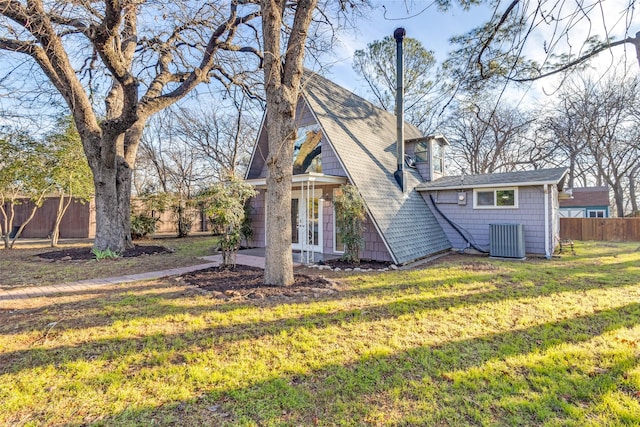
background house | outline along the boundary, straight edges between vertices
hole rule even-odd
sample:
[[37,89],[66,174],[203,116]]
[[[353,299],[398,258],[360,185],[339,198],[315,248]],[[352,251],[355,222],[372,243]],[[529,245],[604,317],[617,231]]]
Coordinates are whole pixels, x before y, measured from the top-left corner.
[[569,198],[564,198],[560,200],[560,217],[567,218],[608,218],[610,215],[610,208],[609,189],[605,186],[594,187],[574,188],[571,191],[572,196]]

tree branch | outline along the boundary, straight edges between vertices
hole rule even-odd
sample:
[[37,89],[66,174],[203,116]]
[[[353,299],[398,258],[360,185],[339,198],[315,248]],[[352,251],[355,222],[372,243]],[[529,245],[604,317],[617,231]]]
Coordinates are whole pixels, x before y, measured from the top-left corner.
[[485,79],[484,71],[484,67],[482,63],[482,56],[484,52],[488,47],[491,43],[498,32],[500,28],[506,21],[509,15],[515,7],[519,2],[519,0],[513,0],[512,2],[505,11],[491,33],[487,41],[483,44],[481,49],[477,57],[477,63],[480,69],[480,76]]
[[[515,78],[507,77],[507,79],[516,82],[529,82],[548,77],[566,70],[585,61],[590,58],[604,51],[623,44],[629,43],[634,45],[637,51],[640,51],[640,40],[637,33],[636,38],[629,37],[625,39],[610,43],[608,43],[566,64],[559,68],[535,77],[523,78]],[[640,56],[639,58],[639,64],[640,62]]]

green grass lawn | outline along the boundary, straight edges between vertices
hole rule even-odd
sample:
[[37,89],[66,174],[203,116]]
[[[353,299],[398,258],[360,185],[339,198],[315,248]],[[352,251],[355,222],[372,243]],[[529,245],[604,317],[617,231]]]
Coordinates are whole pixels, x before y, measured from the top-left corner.
[[635,244],[585,243],[576,244],[577,256],[567,255],[559,259],[510,262],[471,257],[450,257],[419,270],[355,275],[340,279],[341,292],[323,299],[287,302],[228,302],[212,299],[172,279],[109,288],[60,297],[0,303],[0,425],[176,425],[303,426],[500,425],[599,426],[640,425],[640,255]]
[[26,244],[19,241],[14,249],[0,249],[0,290],[12,289],[39,285],[58,284],[93,278],[98,278],[132,274],[154,271],[205,263],[200,257],[214,254],[213,249],[217,244],[218,238],[210,235],[201,234],[184,238],[165,237],[138,241],[133,242],[138,245],[157,245],[166,247],[175,251],[170,254],[164,254],[151,257],[123,258],[110,259],[101,261],[93,260],[76,262],[72,261],[53,262],[53,263],[44,262],[36,255],[54,250],[75,247],[86,247],[87,251],[91,251],[92,241],[88,240],[78,243],[61,243],[59,248],[50,248],[48,240],[43,239],[41,243],[33,242]]

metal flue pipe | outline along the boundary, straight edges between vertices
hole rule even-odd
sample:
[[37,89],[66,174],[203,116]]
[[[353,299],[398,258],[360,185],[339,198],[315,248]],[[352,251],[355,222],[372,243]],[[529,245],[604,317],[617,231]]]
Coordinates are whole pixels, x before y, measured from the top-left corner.
[[406,193],[406,180],[404,168],[404,94],[403,83],[404,79],[403,58],[403,40],[406,34],[405,28],[399,27],[394,32],[394,37],[397,45],[396,54],[397,63],[396,68],[396,107],[397,129],[397,169],[394,175],[403,193]]

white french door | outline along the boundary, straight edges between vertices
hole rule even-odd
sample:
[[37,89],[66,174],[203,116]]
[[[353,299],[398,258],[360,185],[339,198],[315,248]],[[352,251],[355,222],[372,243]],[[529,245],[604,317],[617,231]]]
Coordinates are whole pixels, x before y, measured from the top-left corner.
[[323,240],[322,229],[322,199],[305,194],[303,191],[293,191],[291,203],[292,247],[294,250],[322,252],[322,244]]

